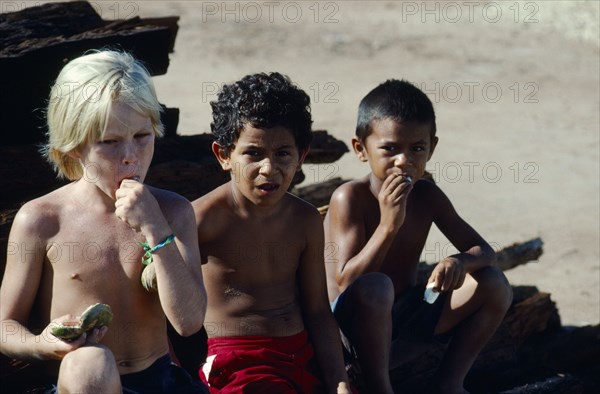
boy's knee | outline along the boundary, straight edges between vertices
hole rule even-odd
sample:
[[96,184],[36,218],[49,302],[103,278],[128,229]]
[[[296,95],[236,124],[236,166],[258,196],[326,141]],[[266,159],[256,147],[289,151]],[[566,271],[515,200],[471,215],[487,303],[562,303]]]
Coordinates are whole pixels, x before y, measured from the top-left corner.
[[384,274],[375,272],[376,273],[370,273],[360,276],[352,285],[351,291],[352,303],[368,306],[378,306],[391,308],[394,300],[394,286],[389,276]]
[[479,284],[485,292],[487,296],[488,302],[505,311],[509,308],[512,302],[513,296],[512,288],[502,270],[496,267],[486,267],[486,268],[478,272],[478,279]]
[[77,349],[65,355],[61,363],[59,374],[59,387],[72,387],[72,384],[79,384],[86,381],[95,376],[105,378],[107,383],[112,379],[119,376],[114,357],[111,351],[107,348],[100,345],[94,346],[85,346]]

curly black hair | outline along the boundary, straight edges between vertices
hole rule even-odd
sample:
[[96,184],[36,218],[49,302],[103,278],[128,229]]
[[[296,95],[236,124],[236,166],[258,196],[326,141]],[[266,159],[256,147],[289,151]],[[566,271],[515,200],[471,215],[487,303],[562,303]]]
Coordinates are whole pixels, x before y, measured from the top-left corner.
[[211,125],[211,131],[217,142],[227,153],[231,151],[245,126],[250,125],[257,128],[271,128],[277,126],[285,127],[292,131],[299,151],[309,148],[313,136],[311,127],[312,121],[310,110],[310,98],[304,91],[294,85],[287,76],[275,72],[271,73],[259,73],[245,76],[241,80],[224,86],[219,93],[216,101],[211,102],[213,121]]
[[416,122],[424,124],[429,124],[432,139],[436,133],[436,119],[433,104],[424,92],[414,85],[405,80],[390,79],[371,90],[362,100],[359,106],[356,130],[356,137],[363,142],[372,131],[371,126],[374,121],[389,118],[393,119],[399,122]]

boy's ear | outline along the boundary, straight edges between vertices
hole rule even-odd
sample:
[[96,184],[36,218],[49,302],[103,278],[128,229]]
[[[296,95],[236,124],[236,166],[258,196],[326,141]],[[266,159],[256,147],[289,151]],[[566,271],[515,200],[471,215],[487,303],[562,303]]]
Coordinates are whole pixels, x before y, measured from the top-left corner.
[[362,162],[367,162],[368,160],[367,156],[366,155],[366,149],[362,142],[358,139],[354,137],[351,142],[355,153]]
[[296,171],[297,172],[301,171],[302,164],[303,164],[310,150],[310,147],[307,148],[300,152],[299,160],[298,161]]
[[212,145],[212,151],[215,156],[221,165],[221,166],[225,171],[229,171],[231,170],[231,166],[229,154],[227,154],[224,148],[220,146],[217,142],[213,142]]
[[438,142],[438,137],[436,136],[432,138],[431,145],[429,153],[427,160],[428,160],[431,158],[436,147]]

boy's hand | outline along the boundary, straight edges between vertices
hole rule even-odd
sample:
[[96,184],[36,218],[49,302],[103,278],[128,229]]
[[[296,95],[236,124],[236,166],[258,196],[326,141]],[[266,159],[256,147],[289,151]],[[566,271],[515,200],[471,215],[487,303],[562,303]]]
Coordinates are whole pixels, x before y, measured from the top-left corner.
[[136,180],[132,179],[124,179],[121,183],[120,187],[116,190],[115,213],[120,219],[134,229],[146,234],[153,228],[157,228],[168,225],[162,214],[156,214],[161,212],[158,203],[153,195],[143,184]]
[[63,325],[67,323],[76,324],[79,322],[79,316],[68,315],[64,315],[50,322],[50,323],[35,340],[39,347],[37,352],[44,359],[60,360],[68,353],[84,345],[92,343],[98,343],[109,329],[105,326],[101,328],[96,328],[87,333],[84,333],[78,337],[70,341],[65,341],[56,337],[51,333],[51,329],[57,325]]
[[434,269],[427,283],[435,282],[434,289],[439,292],[444,292],[457,289],[461,287],[465,281],[466,273],[463,263],[458,258],[450,256],[445,258],[438,263]]
[[413,187],[410,178],[397,174],[390,174],[384,181],[378,196],[381,215],[381,223],[386,224],[396,231],[403,225],[406,211],[406,204],[408,196]]

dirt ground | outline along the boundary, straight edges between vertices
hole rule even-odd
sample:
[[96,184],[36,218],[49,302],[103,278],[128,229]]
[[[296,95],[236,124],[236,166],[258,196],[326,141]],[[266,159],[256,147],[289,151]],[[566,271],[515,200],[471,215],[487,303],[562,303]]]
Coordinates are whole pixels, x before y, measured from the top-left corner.
[[[428,167],[462,216],[496,248],[541,236],[545,250],[540,260],[507,272],[512,284],[536,285],[556,302],[564,325],[600,324],[599,109],[599,3],[595,1],[319,1],[97,1],[92,3],[105,19],[178,15],[180,28],[168,73],[155,79],[161,103],[181,109],[179,134],[193,134],[209,132],[210,104],[220,86],[253,72],[278,71],[288,75],[311,96],[315,129],[325,129],[348,144],[354,129],[358,102],[371,88],[389,78],[404,78],[420,86],[434,102],[440,143]],[[306,165],[307,184],[339,176],[348,180],[366,174],[368,170],[351,152],[332,165]],[[431,263],[452,252],[452,247],[437,229],[433,229],[422,258]]]

